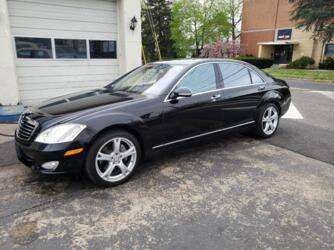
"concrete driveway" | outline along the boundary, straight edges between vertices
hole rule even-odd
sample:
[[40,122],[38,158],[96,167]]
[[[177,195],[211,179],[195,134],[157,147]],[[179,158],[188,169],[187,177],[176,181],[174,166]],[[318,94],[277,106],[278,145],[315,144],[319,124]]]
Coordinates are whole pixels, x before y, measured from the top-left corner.
[[[29,169],[14,163],[4,164],[0,169],[0,249],[10,249],[14,247],[28,249],[98,248],[117,249],[144,249],[148,248],[171,249],[264,249],[286,248],[309,249],[334,249],[334,166],[332,160],[334,126],[331,122],[334,114],[321,115],[321,112],[334,112],[334,100],[322,93],[309,94],[307,87],[303,90],[293,89],[294,104],[304,119],[282,119],[279,134],[270,140],[256,140],[250,137],[237,134],[212,138],[204,142],[185,146],[176,152],[167,151],[158,159],[145,163],[130,182],[114,188],[106,189],[98,189],[87,181],[65,176],[52,177],[35,175]],[[314,95],[326,102],[326,107],[318,106],[317,111],[320,118],[313,117],[309,108],[301,108],[306,103],[313,106],[309,98],[304,99],[302,95]],[[326,130],[325,137],[318,136]],[[315,146],[307,143],[319,142]],[[304,138],[303,143],[295,144]]]

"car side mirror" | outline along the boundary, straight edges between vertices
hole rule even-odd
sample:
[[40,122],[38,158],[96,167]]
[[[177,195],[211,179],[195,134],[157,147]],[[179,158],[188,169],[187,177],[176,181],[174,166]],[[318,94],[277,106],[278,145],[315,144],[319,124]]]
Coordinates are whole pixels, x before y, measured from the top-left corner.
[[192,93],[190,89],[185,87],[181,87],[177,89],[176,89],[171,93],[170,97],[171,99],[175,99],[179,97],[191,97],[192,95]]

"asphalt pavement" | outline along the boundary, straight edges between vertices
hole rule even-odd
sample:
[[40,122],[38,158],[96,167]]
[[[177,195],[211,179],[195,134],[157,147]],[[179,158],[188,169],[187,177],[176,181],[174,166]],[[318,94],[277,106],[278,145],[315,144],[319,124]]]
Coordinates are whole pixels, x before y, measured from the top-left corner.
[[69,249],[101,248],[106,249],[273,249],[289,248],[298,249],[334,249],[334,111],[334,84],[289,81],[292,88],[293,107],[281,121],[279,130],[273,138],[266,140],[258,140],[244,135],[236,134],[221,136],[174,151],[166,151],[159,158],[145,163],[129,182],[115,188],[103,189],[96,187],[86,180],[67,176],[45,176],[37,175],[11,158],[14,152],[12,139],[8,137],[0,137],[0,216],[0,249]]
[[[276,136],[266,141],[272,144],[324,162],[334,165],[334,84],[318,83],[311,83],[304,81],[289,81],[292,94],[292,102],[296,109],[296,111],[288,118],[284,118],[280,120],[280,126]],[[297,119],[295,117],[299,115]]]

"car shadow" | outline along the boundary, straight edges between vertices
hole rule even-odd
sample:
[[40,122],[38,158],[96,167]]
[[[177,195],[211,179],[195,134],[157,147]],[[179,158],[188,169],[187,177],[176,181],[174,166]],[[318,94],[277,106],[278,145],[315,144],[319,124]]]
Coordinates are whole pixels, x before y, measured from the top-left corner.
[[[142,177],[147,175],[148,172],[154,172],[159,171],[159,167],[162,167],[168,161],[176,161],[182,157],[188,157],[197,152],[205,153],[222,146],[223,143],[225,150],[240,140],[247,141],[253,140],[254,139],[245,133],[235,132],[234,133],[224,134],[208,137],[204,139],[191,141],[167,148],[158,151],[148,159],[143,162],[129,182],[136,181],[140,182]],[[28,186],[35,187],[35,192],[41,195],[58,195],[65,192],[69,194],[79,192],[100,190],[106,188],[97,186],[91,182],[88,178],[83,175],[44,175],[32,171],[24,181],[24,186]]]

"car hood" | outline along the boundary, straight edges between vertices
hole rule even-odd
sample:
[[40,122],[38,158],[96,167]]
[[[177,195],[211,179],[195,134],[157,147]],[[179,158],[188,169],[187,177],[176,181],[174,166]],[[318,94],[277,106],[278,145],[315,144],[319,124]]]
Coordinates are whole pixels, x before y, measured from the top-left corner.
[[106,89],[97,89],[89,91],[81,92],[70,94],[45,101],[34,107],[30,107],[29,109],[33,114],[33,118],[53,118],[57,117],[68,118],[73,118],[87,114],[102,109],[107,106],[117,107],[119,105],[129,102],[131,102],[145,98],[145,96],[126,92],[119,92],[121,91],[114,92],[110,90]]

